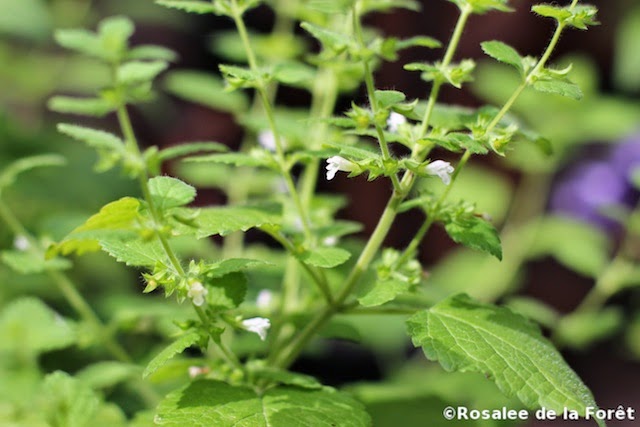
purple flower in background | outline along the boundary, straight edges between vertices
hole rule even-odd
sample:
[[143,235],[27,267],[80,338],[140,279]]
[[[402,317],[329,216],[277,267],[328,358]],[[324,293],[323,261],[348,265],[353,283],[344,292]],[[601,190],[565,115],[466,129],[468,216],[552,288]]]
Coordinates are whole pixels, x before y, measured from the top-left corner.
[[611,231],[618,227],[617,223],[603,213],[604,209],[611,206],[624,205],[631,207],[636,195],[631,183],[631,174],[634,169],[640,167],[640,133],[632,137],[622,141],[611,149],[604,159],[584,161],[570,168],[555,186],[551,196],[550,210],[558,214],[568,216],[593,224],[607,231]]

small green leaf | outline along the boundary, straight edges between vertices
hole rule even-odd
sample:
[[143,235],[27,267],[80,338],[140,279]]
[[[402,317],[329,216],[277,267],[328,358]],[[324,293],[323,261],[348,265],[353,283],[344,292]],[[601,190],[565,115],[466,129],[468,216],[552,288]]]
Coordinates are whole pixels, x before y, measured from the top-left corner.
[[0,173],[0,193],[6,188],[12,185],[20,174],[41,167],[58,166],[62,166],[66,164],[66,159],[62,156],[55,154],[43,154],[23,158],[15,161],[6,166]]
[[555,94],[578,100],[582,99],[583,93],[578,85],[567,80],[555,79],[553,80],[540,80],[535,82],[532,87],[539,92]]
[[228,150],[228,146],[214,142],[189,142],[187,143],[181,143],[161,150],[158,155],[160,161],[162,162],[176,158],[181,157],[199,152],[219,152]]
[[267,225],[278,225],[281,221],[281,207],[273,205],[258,205],[250,206],[231,206],[208,208],[201,209],[199,215],[196,220],[198,230],[196,234],[199,239],[213,235],[220,235],[224,236],[235,231],[245,231],[251,228]]
[[316,379],[310,376],[280,369],[268,366],[252,366],[250,369],[252,374],[256,376],[256,378],[265,379],[278,384],[293,386],[305,389],[321,389],[324,387]]
[[259,266],[269,265],[269,263],[265,261],[241,258],[229,258],[207,266],[206,275],[212,278],[221,277],[231,273],[243,271],[243,270]]
[[23,297],[6,304],[0,314],[0,351],[13,351],[22,354],[38,354],[71,346],[76,342],[77,337],[75,325],[51,309],[38,299],[31,297]]
[[273,76],[266,69],[258,70],[254,70],[250,68],[221,64],[219,68],[225,80],[229,86],[226,90],[232,90],[242,88],[255,88],[260,87],[270,80]]
[[241,92],[230,92],[225,90],[224,82],[216,76],[211,74],[193,70],[179,70],[169,72],[164,81],[165,88],[171,93],[179,98],[199,104],[217,110],[238,113],[246,110],[248,103],[246,95]]
[[90,147],[103,150],[108,150],[119,151],[123,149],[124,143],[120,138],[110,133],[100,130],[69,124],[60,123],[57,127],[58,131],[80,141],[85,143]]
[[151,61],[147,62],[143,61],[129,61],[119,66],[117,70],[116,77],[118,84],[131,85],[141,83],[146,83],[151,81],[169,66],[166,61]]
[[392,90],[376,90],[374,94],[379,107],[379,108],[386,109],[404,101],[406,98],[405,94],[401,92]]
[[325,50],[333,51],[335,53],[342,53],[351,43],[351,39],[344,34],[332,31],[307,22],[303,22],[299,25],[320,42]]
[[470,216],[463,218],[457,218],[445,225],[445,229],[447,233],[456,243],[460,243],[473,249],[484,251],[494,256],[500,260],[502,259],[502,249],[498,232],[490,223],[474,216]]
[[374,284],[373,288],[357,300],[361,305],[367,307],[377,306],[393,300],[396,296],[409,290],[411,285],[408,281],[404,281],[393,279],[387,280],[379,280]]
[[291,60],[278,63],[273,70],[273,76],[275,80],[287,85],[300,88],[307,89],[311,87],[315,77],[315,70],[310,66],[298,61]]
[[41,255],[30,252],[25,252],[14,250],[8,250],[0,252],[0,257],[4,263],[17,272],[21,274],[31,274],[40,273],[45,271],[62,270],[69,269],[72,265],[70,261],[62,258],[58,258],[46,259]]
[[407,321],[409,334],[415,346],[421,346],[427,358],[439,362],[448,371],[477,371],[492,379],[507,396],[515,395],[530,409],[544,407],[559,413],[565,410],[574,410],[583,416],[587,407],[596,407],[595,402],[590,392],[549,341],[545,339],[535,325],[507,309],[477,302],[465,294],[448,297],[428,310],[416,314]]
[[99,98],[80,98],[61,96],[55,96],[49,100],[47,105],[50,110],[60,113],[75,114],[89,116],[102,117],[111,112],[115,111],[116,107],[113,103],[105,99]]
[[140,45],[131,49],[126,56],[126,60],[154,60],[172,62],[177,59],[177,54],[170,49],[156,45]]
[[147,365],[142,375],[143,378],[146,378],[167,363],[168,361],[188,348],[199,342],[201,338],[200,334],[196,332],[190,332],[181,336],[164,349],[151,360]]
[[489,11],[494,10],[506,12],[511,12],[513,9],[508,6],[508,0],[448,0],[458,5],[461,11],[468,7],[470,7],[473,13],[479,14],[483,14]]
[[522,58],[516,50],[510,46],[502,42],[493,40],[481,43],[482,49],[486,54],[499,61],[513,66],[522,74],[524,70],[522,62]]
[[334,247],[320,247],[303,253],[299,256],[300,260],[312,266],[324,268],[334,268],[346,262],[351,256],[350,252],[340,248]]
[[178,9],[186,12],[199,14],[216,13],[217,9],[215,5],[211,2],[201,1],[175,0],[156,0],[156,4],[170,8]]
[[586,30],[589,26],[600,24],[595,19],[598,9],[591,5],[586,4],[570,5],[572,6],[561,7],[549,4],[540,4],[532,6],[531,10],[540,16],[547,17],[554,19],[559,23],[583,30]]
[[101,58],[101,59],[105,57],[105,53],[99,37],[95,33],[82,29],[63,29],[55,31],[54,36],[56,42],[61,46],[67,49],[76,51],[77,52],[94,57]]
[[442,46],[441,42],[431,37],[423,36],[415,36],[410,38],[397,41],[396,45],[399,50],[417,46],[421,47],[434,48],[438,48]]
[[241,386],[232,386],[223,382],[211,380],[199,380],[171,393],[159,404],[155,420],[158,425],[170,427],[182,427],[186,425],[202,425],[222,427],[240,426],[239,420],[244,420],[243,424],[253,427],[289,427],[300,424],[301,420],[307,425],[315,427],[333,427],[337,426],[368,427],[372,424],[362,405],[347,395],[328,387],[318,390],[303,389],[289,386],[270,388],[258,396],[252,388]]
[[183,206],[193,201],[196,195],[196,189],[193,187],[176,178],[165,176],[150,178],[148,184],[151,197],[157,208],[162,211],[175,207]]

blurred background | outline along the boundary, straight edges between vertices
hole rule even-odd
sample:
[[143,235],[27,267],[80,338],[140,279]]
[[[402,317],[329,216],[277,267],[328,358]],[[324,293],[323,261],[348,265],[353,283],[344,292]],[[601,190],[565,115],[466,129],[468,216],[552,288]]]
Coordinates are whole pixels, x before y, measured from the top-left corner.
[[[433,229],[419,256],[429,275],[429,296],[435,300],[454,291],[466,291],[480,299],[508,304],[540,322],[562,350],[565,357],[592,390],[601,407],[640,405],[640,294],[630,286],[612,295],[589,296],[586,309],[577,309],[622,245],[636,267],[640,249],[622,224],[639,199],[632,175],[640,163],[640,6],[635,0],[595,0],[601,25],[585,31],[566,31],[552,60],[557,64],[573,63],[573,77],[586,93],[582,101],[526,92],[513,110],[524,122],[551,140],[555,150],[549,157],[527,147],[516,147],[506,160],[495,156],[474,159],[452,194],[452,198],[469,196],[501,228],[505,257],[501,264],[478,254],[457,248],[443,230]],[[76,27],[94,28],[99,19],[113,15],[128,15],[137,24],[133,44],[154,43],[174,49],[180,57],[166,76],[181,68],[217,73],[217,64],[233,61],[232,23],[222,18],[188,15],[156,6],[149,0],[0,0],[0,167],[27,155],[51,152],[64,154],[69,162],[63,169],[37,171],[26,176],[4,197],[31,231],[55,240],[63,236],[89,214],[113,199],[136,192],[133,184],[116,173],[94,174],[94,152],[55,133],[55,123],[70,118],[47,111],[47,99],[54,94],[86,94],[100,87],[107,79],[105,71],[92,61],[72,55],[53,44],[53,29]],[[553,24],[530,13],[531,1],[511,1],[517,11],[472,17],[456,58],[475,58],[479,63],[475,81],[465,90],[444,88],[440,101],[468,106],[501,105],[515,86],[516,77],[483,56],[479,42],[497,39],[514,46],[522,55],[540,55],[553,31]],[[161,83],[156,100],[131,111],[136,130],[144,144],[165,146],[188,140],[218,141],[237,149],[244,133],[228,111],[186,101],[168,77]],[[377,328],[381,335],[360,346],[339,342],[300,361],[294,368],[316,375],[335,385],[379,378],[413,354],[403,332],[402,318],[388,317]],[[365,22],[384,34],[401,38],[426,34],[446,43],[457,18],[457,7],[443,0],[423,0],[423,12],[402,11],[371,15]],[[371,231],[391,192],[387,180],[367,182],[365,177],[348,179],[343,175],[330,182],[320,179],[320,191],[344,193],[350,202],[340,215],[364,223],[363,236]],[[136,273],[122,269],[101,256],[90,256],[79,263],[74,275],[95,301],[105,300],[116,290],[137,290]],[[405,50],[397,62],[383,63],[376,76],[377,88],[401,90],[410,98],[425,98],[430,86],[401,67],[408,62],[438,60],[441,51]],[[0,305],[20,294],[34,293],[54,301],[58,298],[42,277],[17,276],[0,266]],[[408,243],[422,220],[420,213],[407,213],[398,220],[386,243],[399,249]],[[431,391],[420,397],[406,397],[406,414],[432,409],[439,426],[442,394],[456,391]],[[246,15],[249,28],[267,36],[275,23],[270,7],[262,6]],[[278,92],[277,103],[302,109],[310,103],[307,91],[285,87]],[[201,186],[198,203],[225,203],[223,192]],[[336,115],[347,109],[352,99],[366,103],[363,88],[339,99]],[[4,226],[0,226],[0,246],[9,247],[13,238]],[[116,131],[115,118],[86,123]],[[383,425],[387,399],[372,405]],[[448,386],[460,393],[470,382],[455,379]],[[352,385],[355,394],[366,396],[371,385]],[[565,426],[562,421],[538,422],[529,425]],[[397,375],[398,380],[412,378],[409,368]],[[177,164],[165,172],[179,175],[183,171]],[[613,426],[637,425],[632,421],[618,421]],[[482,390],[484,381],[472,379],[475,388]],[[591,425],[586,422],[565,422],[570,426]],[[285,8],[287,0],[274,1]],[[102,269],[109,275],[95,274]]]

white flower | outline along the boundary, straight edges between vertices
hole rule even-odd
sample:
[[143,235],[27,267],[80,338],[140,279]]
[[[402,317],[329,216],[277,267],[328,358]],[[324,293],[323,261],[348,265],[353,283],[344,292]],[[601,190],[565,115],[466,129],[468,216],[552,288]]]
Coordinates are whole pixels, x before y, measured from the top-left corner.
[[270,320],[266,318],[257,317],[255,318],[246,319],[242,321],[242,327],[248,331],[258,334],[261,340],[265,340],[267,334],[267,330],[271,327]]
[[322,242],[325,246],[335,246],[338,242],[338,237],[336,236],[328,236],[324,238]]
[[206,373],[210,372],[209,368],[205,366],[204,367],[198,366],[190,366],[188,369],[189,377],[193,379],[201,375],[208,374]]
[[256,299],[256,306],[260,309],[268,309],[271,304],[273,300],[273,293],[269,290],[264,289],[259,292],[259,293]]
[[405,124],[406,120],[405,116],[395,112],[391,112],[387,120],[387,125],[390,132],[395,133],[398,131],[399,126]]
[[271,152],[276,152],[276,142],[275,137],[272,131],[268,130],[264,130],[259,133],[257,138],[259,144],[265,149]]
[[326,174],[326,180],[332,180],[335,176],[338,171],[350,172],[354,170],[355,165],[346,159],[337,155],[327,159]]
[[444,161],[440,160],[436,160],[428,164],[424,169],[425,172],[430,175],[438,176],[442,181],[445,185],[449,185],[451,181],[451,175],[454,171],[454,169],[449,162]]
[[15,248],[16,249],[20,251],[27,251],[30,247],[31,246],[29,241],[27,237],[22,235],[17,235],[14,240],[13,244]]
[[202,283],[198,281],[194,281],[196,282],[191,283],[187,296],[192,299],[194,305],[198,306],[202,306],[204,304],[206,295],[208,294],[208,290],[204,287]]

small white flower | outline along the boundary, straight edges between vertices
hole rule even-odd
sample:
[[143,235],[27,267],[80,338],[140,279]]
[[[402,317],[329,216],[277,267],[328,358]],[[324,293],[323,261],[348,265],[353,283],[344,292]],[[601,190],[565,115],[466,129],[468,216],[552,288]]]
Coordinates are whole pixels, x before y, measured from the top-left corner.
[[322,242],[325,246],[335,246],[338,242],[338,237],[336,236],[328,236],[324,238]]
[[346,159],[337,155],[327,159],[326,174],[326,180],[332,180],[335,176],[338,171],[350,172],[354,170],[355,165]]
[[248,331],[255,333],[259,335],[260,339],[264,341],[266,339],[267,331],[271,327],[270,320],[266,318],[257,317],[255,318],[246,319],[242,321],[242,327]]
[[22,235],[19,235],[15,237],[13,244],[15,248],[16,249],[20,251],[27,251],[30,247],[31,246],[29,241],[27,237]]
[[444,161],[440,160],[436,160],[428,164],[424,169],[427,174],[439,177],[445,185],[449,185],[451,181],[451,175],[454,171],[454,169],[449,162]]
[[268,309],[273,301],[273,293],[269,290],[264,289],[259,292],[259,293],[256,300],[256,306],[260,309]]
[[264,130],[258,133],[258,143],[265,149],[271,152],[276,152],[276,142],[275,137],[272,131],[268,130]]
[[196,282],[191,283],[187,296],[192,299],[194,305],[198,306],[202,306],[204,304],[206,295],[208,294],[208,290],[204,287],[202,283],[198,281],[194,281]]
[[387,120],[387,122],[388,130],[393,133],[397,133],[399,126],[405,124],[407,120],[406,120],[405,116],[395,112],[391,112]]
[[193,379],[201,375],[206,374],[210,372],[209,368],[205,366],[204,367],[198,366],[189,366],[188,371],[189,377]]

